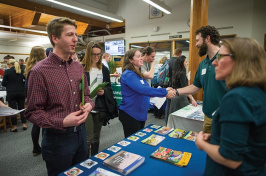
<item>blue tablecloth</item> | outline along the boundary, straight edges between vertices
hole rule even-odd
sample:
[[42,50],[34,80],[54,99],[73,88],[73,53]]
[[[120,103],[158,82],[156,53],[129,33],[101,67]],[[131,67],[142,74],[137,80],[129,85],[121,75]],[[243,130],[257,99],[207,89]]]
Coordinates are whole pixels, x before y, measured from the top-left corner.
[[[147,134],[142,137],[136,141],[132,141],[127,139],[123,139],[132,143],[124,147],[118,144],[113,145],[123,148],[120,150],[122,150],[138,154],[145,157],[144,163],[129,174],[129,176],[174,176],[172,175],[181,176],[199,176],[203,175],[205,167],[206,153],[202,151],[198,150],[194,142],[183,139],[172,138],[167,135],[165,135],[166,138],[160,143],[156,146],[153,146],[141,143],[142,140],[148,137],[152,134],[158,134],[153,132],[157,129],[151,128],[152,124],[146,127],[154,130],[150,133],[140,130],[142,132]],[[175,150],[188,152],[193,153],[189,163],[186,167],[180,167],[154,159],[150,158],[149,155],[159,148],[159,146],[169,148]],[[100,167],[118,174],[123,175],[120,173],[112,170],[107,167],[103,166],[103,161],[93,156],[89,159],[91,159],[99,163],[90,169],[88,169],[78,164],[74,166],[84,171],[78,176],[88,175],[94,171],[98,167]],[[115,153],[106,149],[102,152],[110,154],[109,157],[114,155]],[[62,173],[58,175],[66,175]]]

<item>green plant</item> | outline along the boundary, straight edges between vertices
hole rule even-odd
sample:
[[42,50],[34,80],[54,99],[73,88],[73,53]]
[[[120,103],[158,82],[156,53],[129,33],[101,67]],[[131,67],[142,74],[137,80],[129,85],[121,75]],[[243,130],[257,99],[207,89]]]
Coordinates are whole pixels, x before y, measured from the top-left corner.
[[115,72],[116,70],[116,64],[114,60],[113,61],[113,57],[109,62],[108,64],[110,69],[110,72],[111,74]]

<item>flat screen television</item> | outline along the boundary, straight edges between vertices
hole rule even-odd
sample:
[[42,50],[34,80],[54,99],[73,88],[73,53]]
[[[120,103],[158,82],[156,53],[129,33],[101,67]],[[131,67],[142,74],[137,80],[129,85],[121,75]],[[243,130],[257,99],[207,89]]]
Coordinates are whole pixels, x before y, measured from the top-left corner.
[[105,52],[108,53],[113,56],[124,55],[125,53],[125,40],[123,39],[121,40],[105,41]]

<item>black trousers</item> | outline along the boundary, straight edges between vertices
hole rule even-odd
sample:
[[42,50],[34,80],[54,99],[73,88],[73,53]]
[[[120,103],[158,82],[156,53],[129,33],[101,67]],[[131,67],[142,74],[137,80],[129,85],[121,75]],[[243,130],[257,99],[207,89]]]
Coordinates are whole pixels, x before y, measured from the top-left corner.
[[46,163],[47,170],[48,172],[48,176],[56,176],[60,173],[77,164],[83,161],[87,158],[87,154],[88,148],[87,150],[86,135],[86,131],[85,124],[84,126],[81,130],[76,132],[58,133],[50,132],[50,130],[48,129],[44,129],[43,131],[42,148],[42,154],[43,158]]
[[122,124],[124,132],[125,138],[126,138],[140,130],[144,128],[145,124],[145,121],[139,121],[135,119],[122,110],[119,110],[119,119]]
[[33,124],[31,132],[31,134],[33,145],[33,149],[36,150],[40,149],[39,140],[40,131],[40,127],[34,124]]
[[[11,92],[13,93],[8,92],[7,95],[7,100],[10,107],[14,109],[18,109],[19,110],[24,109],[25,97],[25,92]],[[20,114],[22,123],[26,123],[26,119],[24,115],[24,112],[26,111],[24,111],[20,112]],[[11,117],[12,125],[17,125],[17,115]]]

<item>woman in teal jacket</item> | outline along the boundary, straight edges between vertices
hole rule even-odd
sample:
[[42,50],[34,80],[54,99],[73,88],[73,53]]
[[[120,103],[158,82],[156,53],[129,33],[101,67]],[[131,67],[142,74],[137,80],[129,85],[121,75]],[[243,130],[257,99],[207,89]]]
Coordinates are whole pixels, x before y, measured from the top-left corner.
[[[236,38],[223,40],[217,58],[213,63],[215,67],[216,77],[217,80],[225,80],[229,90],[222,99],[220,107],[214,114],[212,126],[212,134],[204,134],[200,132],[196,140],[196,145],[200,150],[204,150],[207,154],[205,173],[204,175],[218,176],[219,175],[239,175],[244,176],[248,175],[265,176],[266,174],[265,166],[266,160],[266,109],[265,103],[266,97],[266,55],[264,50],[254,39],[242,38]],[[210,136],[210,144],[208,141]]]
[[150,97],[164,97],[171,98],[175,95],[175,91],[170,88],[165,89],[160,87],[159,89],[150,87],[146,81],[141,73],[140,69],[143,64],[143,59],[139,50],[135,49],[130,49],[132,50],[127,51],[124,58],[123,69],[123,73],[120,80],[121,84],[122,101],[120,105],[119,118],[123,126],[125,138],[129,136],[143,128],[144,128],[147,117],[149,102]]

